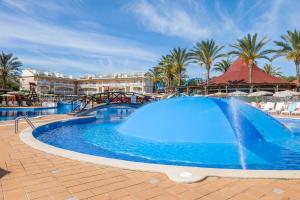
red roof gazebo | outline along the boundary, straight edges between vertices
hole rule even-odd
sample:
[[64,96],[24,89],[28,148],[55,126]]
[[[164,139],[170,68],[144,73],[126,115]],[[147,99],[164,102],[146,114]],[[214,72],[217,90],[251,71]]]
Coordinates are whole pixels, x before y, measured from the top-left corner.
[[[224,74],[214,78],[209,81],[209,84],[240,84],[250,84],[249,81],[249,71],[247,63],[241,58],[238,58],[230,67]],[[252,84],[256,85],[257,84],[289,84],[289,82],[285,80],[278,77],[272,76],[266,73],[254,64],[253,66],[252,75]]]
[[221,75],[212,79],[208,82],[208,90],[220,91],[221,90],[226,90],[226,92],[229,90],[235,91],[238,90],[248,91],[247,92],[255,90],[261,90],[274,91],[287,89],[291,89],[294,85],[289,82],[279,77],[272,76],[266,73],[254,64],[252,72],[252,83],[249,82],[249,71],[247,63],[241,58],[238,58],[223,75]]

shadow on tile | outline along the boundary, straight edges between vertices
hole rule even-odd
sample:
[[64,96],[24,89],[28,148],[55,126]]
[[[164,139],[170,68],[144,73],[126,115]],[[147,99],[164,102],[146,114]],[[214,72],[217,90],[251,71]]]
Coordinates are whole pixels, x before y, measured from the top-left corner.
[[5,170],[1,168],[0,169],[0,179],[9,173],[11,172]]

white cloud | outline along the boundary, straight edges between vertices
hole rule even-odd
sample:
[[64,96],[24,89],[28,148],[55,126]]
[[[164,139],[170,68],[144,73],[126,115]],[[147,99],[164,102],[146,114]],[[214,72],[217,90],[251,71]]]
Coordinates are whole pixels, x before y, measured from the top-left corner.
[[162,2],[156,1],[153,1],[153,5],[147,1],[137,1],[130,4],[125,8],[132,13],[137,16],[137,18],[148,30],[169,36],[174,36],[186,39],[192,40],[196,40],[200,38],[205,38],[211,35],[211,31],[207,28],[200,25],[199,22],[201,19],[195,17],[182,8],[178,7],[172,7],[169,2],[167,5]]
[[281,9],[283,5],[284,1],[282,0],[274,0],[266,3],[270,4],[268,5],[266,10],[258,17],[257,21],[254,21],[252,25],[252,32],[259,32],[264,35],[273,36],[275,32],[277,34],[282,27],[281,20],[280,18],[284,17],[286,11]]
[[149,66],[150,65],[146,66],[144,61],[133,60],[129,59],[122,59],[114,57],[105,56],[85,57],[81,57],[73,59],[69,57],[59,56],[55,55],[39,54],[25,54],[19,53],[18,57],[24,64],[24,68],[30,67],[37,68],[42,70],[49,71],[64,73],[72,75],[92,74],[99,73],[104,73],[127,72],[144,71],[148,70]]
[[122,60],[128,60],[127,68],[123,68],[124,71],[134,69],[146,70],[144,65],[152,62],[156,60],[158,56],[153,50],[150,50],[141,43],[91,31],[83,31],[51,23],[47,21],[26,16],[7,13],[0,13],[0,27],[6,27],[0,31],[0,38],[1,48],[8,49],[18,53],[15,55],[21,58],[25,66],[32,65],[41,68],[47,68],[63,70],[66,72],[77,70],[89,72],[96,72],[101,71],[114,72],[123,67]]
[[57,14],[72,15],[76,14],[78,12],[76,12],[80,6],[80,1],[78,0],[66,1],[58,1],[58,2],[51,0],[35,1],[37,0],[2,0],[2,2],[0,2],[6,7],[18,12],[21,12],[27,15],[32,16],[37,16],[41,14],[45,17],[57,16]]
[[24,12],[28,11],[27,10],[27,6],[25,2],[24,1],[16,0],[2,0],[2,3],[8,7],[15,9],[20,10]]
[[[230,38],[235,37],[239,37],[243,36],[244,33],[240,27],[238,21],[240,17],[236,18],[235,16],[234,18],[234,12],[231,10],[229,11],[224,8],[224,5],[220,5],[217,1],[215,5],[217,20],[219,22],[215,23],[215,27],[216,31],[218,29],[220,30],[215,34],[218,35],[225,35],[228,39],[230,34]],[[241,2],[238,6],[242,6]],[[236,15],[240,16],[240,12]]]
[[103,34],[99,34],[91,32],[87,32],[74,30],[52,24],[39,22],[30,18],[21,18],[4,14],[0,14],[0,27],[6,27],[0,31],[0,40],[19,40],[32,43],[34,44],[45,45],[56,47],[75,49],[83,51],[87,53],[97,53],[105,55],[114,55],[128,57],[138,57],[142,59],[152,59],[156,55],[134,45],[135,41],[128,41],[115,37]]
[[24,63],[29,63],[31,64],[25,67],[28,67],[34,65],[34,66],[38,66],[44,70],[59,72],[66,72],[66,68],[67,68],[72,71],[73,70],[77,70],[84,71],[87,73],[94,73],[95,71],[95,65],[89,64],[91,63],[78,62],[78,60],[74,61],[73,61],[69,59],[60,58],[44,57],[28,55],[23,55],[19,56],[19,58]]
[[[77,0],[67,1],[57,1],[45,0],[41,2],[33,0],[0,0],[0,28],[1,26],[0,37],[1,50],[13,52],[22,59],[25,66],[32,65],[38,68],[51,69],[61,72],[74,73],[79,71],[87,73],[145,70],[155,64],[162,51],[168,52],[168,49],[178,46],[191,46],[198,40],[211,38],[224,45],[228,45],[248,33],[258,32],[260,37],[267,36],[273,40],[279,39],[279,35],[286,33],[286,30],[300,29],[299,21],[300,15],[299,8],[300,4],[298,0],[274,0],[270,1],[258,0],[254,3],[246,0],[240,1],[236,5],[230,4],[226,1],[211,1],[189,0],[183,1],[161,0],[153,1],[149,0],[133,1],[124,7],[126,12],[116,13],[116,17],[113,21],[126,14],[134,17],[135,21],[129,22],[130,32],[123,27],[109,26],[99,23],[100,17],[89,13],[85,2]],[[164,41],[165,47],[149,46],[150,40],[157,38],[143,30],[143,36],[137,34],[137,38],[143,38],[147,45],[124,37],[131,38],[131,33],[139,33],[138,27],[133,26],[138,24],[150,32],[155,32],[165,36],[160,38],[172,39]],[[191,66],[187,69],[191,76],[201,74],[203,69]],[[295,68],[282,67],[286,72],[290,73]],[[115,36],[108,34],[112,32],[120,36]],[[270,41],[269,46],[275,45]],[[161,41],[152,41],[157,44]],[[282,66],[282,62],[276,66]]]

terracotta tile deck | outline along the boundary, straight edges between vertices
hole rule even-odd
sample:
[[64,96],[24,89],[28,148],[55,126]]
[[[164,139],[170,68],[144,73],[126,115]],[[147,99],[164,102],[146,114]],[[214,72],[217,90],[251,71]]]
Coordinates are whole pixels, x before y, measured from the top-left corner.
[[[175,199],[190,200],[196,199],[209,200],[229,199],[240,200],[253,200],[251,199],[272,200],[280,199],[289,200],[295,200],[300,199],[300,180],[251,179],[242,179],[210,177],[203,181],[191,184],[178,184],[171,181],[163,174],[127,170],[85,163],[55,156],[33,149],[20,141],[18,135],[14,134],[14,127],[11,122],[0,123],[0,200],[50,200],[74,200],[78,199],[103,200],[142,200],[147,199],[158,200]],[[35,120],[50,121],[69,117],[64,115],[56,116],[52,115],[43,117]],[[21,124],[20,130],[25,129],[25,124]]]

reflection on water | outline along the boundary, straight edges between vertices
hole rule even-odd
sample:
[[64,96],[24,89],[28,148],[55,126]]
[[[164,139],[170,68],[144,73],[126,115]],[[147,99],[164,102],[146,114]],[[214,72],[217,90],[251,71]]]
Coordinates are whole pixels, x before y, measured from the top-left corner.
[[57,114],[66,114],[71,112],[76,106],[76,104],[63,104],[55,108],[11,108],[0,108],[0,121],[11,120],[12,120],[20,116],[26,115],[30,117],[34,117],[42,115]]

